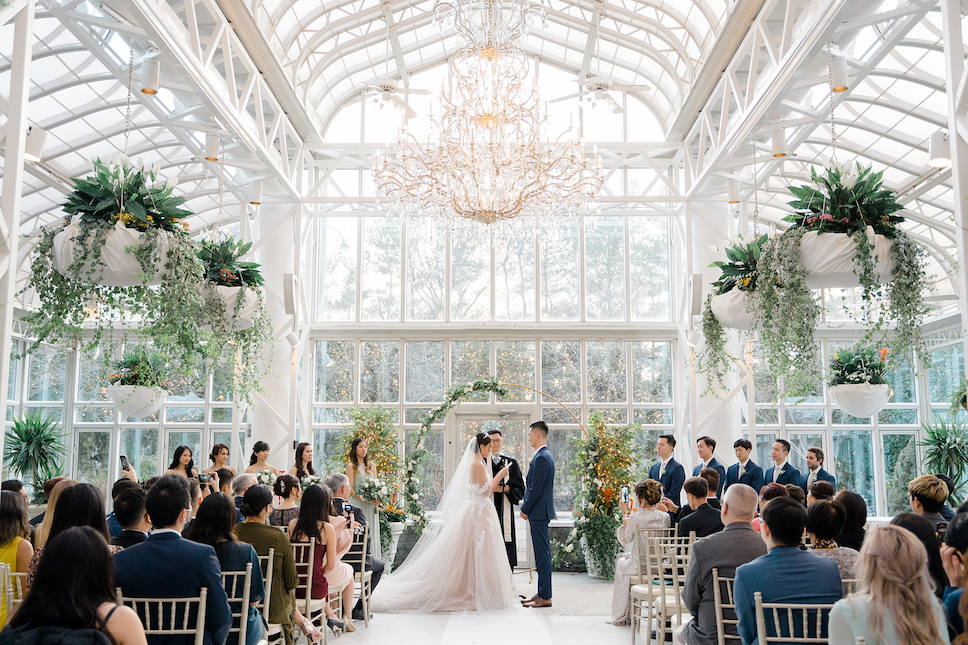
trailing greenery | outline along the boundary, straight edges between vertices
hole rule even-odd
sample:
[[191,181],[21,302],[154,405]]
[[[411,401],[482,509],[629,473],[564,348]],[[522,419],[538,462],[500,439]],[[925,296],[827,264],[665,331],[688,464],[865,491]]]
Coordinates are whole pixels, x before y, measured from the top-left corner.
[[168,371],[161,356],[155,352],[150,352],[140,347],[135,351],[126,353],[115,365],[114,372],[108,376],[109,383],[113,385],[132,386],[141,386],[161,390],[171,390],[172,384],[164,375]]
[[608,427],[602,415],[596,411],[589,415],[589,434],[577,443],[571,469],[580,484],[574,507],[575,526],[574,539],[584,539],[590,556],[599,572],[608,579],[614,578],[615,559],[623,549],[616,536],[616,530],[621,524],[621,514],[619,506],[621,485],[629,485],[637,456],[633,444],[638,424],[616,427]]
[[945,474],[954,482],[955,488],[949,499],[955,505],[960,504],[964,497],[964,491],[968,469],[968,427],[963,423],[953,420],[949,422],[940,417],[931,425],[922,423],[923,439],[917,444],[925,448],[923,460],[920,465],[922,474]]
[[727,352],[728,337],[726,331],[714,314],[711,307],[711,301],[715,294],[710,294],[707,298],[703,309],[701,326],[704,339],[703,345],[696,357],[696,371],[706,374],[706,388],[702,395],[716,394],[714,383],[718,384],[720,388],[725,389],[725,380],[727,375],[732,368],[732,361]]
[[828,385],[832,386],[841,385],[854,385],[864,383],[874,385],[887,384],[884,377],[890,370],[890,366],[887,361],[888,349],[885,347],[877,348],[861,342],[849,348],[840,350],[836,353],[831,361]]
[[742,291],[755,291],[758,273],[757,268],[762,249],[768,238],[767,234],[764,234],[746,244],[742,235],[738,235],[736,243],[730,247],[726,247],[724,251],[728,261],[715,261],[708,266],[717,267],[722,271],[722,276],[712,284],[716,295],[726,294],[735,287]]
[[962,377],[959,385],[955,390],[952,395],[949,408],[949,411],[952,416],[956,416],[960,412],[959,408],[964,408],[968,411],[968,379]]
[[258,287],[264,285],[264,279],[260,272],[258,263],[240,261],[251,250],[252,242],[245,243],[236,238],[226,238],[219,240],[201,240],[197,254],[204,267],[204,280],[220,286],[235,287],[245,286]]
[[23,477],[30,476],[34,495],[32,502],[44,503],[43,486],[48,474],[61,471],[61,463],[67,453],[67,447],[62,440],[60,422],[53,414],[44,415],[40,409],[13,421],[13,426],[9,429],[5,440],[3,462],[5,467]]
[[895,325],[888,343],[892,357],[902,362],[913,349],[920,357],[922,366],[926,369],[931,367],[930,352],[926,351],[926,346],[921,329],[924,317],[928,310],[924,302],[924,293],[931,288],[926,268],[927,251],[923,245],[915,241],[905,233],[900,230],[892,242],[891,255],[893,262],[892,281],[886,285],[887,303],[883,308],[881,317],[874,329],[879,330],[888,320]]

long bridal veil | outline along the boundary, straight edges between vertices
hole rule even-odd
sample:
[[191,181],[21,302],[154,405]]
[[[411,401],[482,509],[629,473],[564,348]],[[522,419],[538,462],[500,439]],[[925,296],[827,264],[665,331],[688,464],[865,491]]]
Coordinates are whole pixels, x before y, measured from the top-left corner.
[[503,609],[515,603],[512,575],[490,490],[490,477],[483,483],[471,481],[472,467],[481,458],[476,439],[472,439],[467,446],[460,462],[436,509],[435,516],[400,567],[384,578],[374,593],[372,604],[376,610],[409,610],[428,613],[446,611],[483,611]]

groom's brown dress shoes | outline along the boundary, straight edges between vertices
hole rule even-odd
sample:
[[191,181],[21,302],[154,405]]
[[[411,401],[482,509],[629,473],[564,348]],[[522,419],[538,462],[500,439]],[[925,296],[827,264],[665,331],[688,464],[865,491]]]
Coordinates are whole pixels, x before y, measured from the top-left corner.
[[527,605],[540,599],[540,595],[536,594],[530,598],[525,600],[521,600],[521,604],[523,605]]
[[537,597],[522,604],[527,607],[533,607],[537,608],[550,607],[552,606],[552,601],[550,598],[548,599],[541,598],[536,596]]

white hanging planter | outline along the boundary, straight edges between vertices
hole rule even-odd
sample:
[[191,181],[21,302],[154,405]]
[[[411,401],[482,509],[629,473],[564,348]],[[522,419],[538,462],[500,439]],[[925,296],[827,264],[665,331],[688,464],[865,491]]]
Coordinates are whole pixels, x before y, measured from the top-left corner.
[[828,387],[832,402],[842,411],[856,418],[869,418],[877,413],[885,407],[892,393],[890,386],[886,384],[872,385],[868,383],[845,384]]
[[[217,297],[221,299],[224,306],[225,314],[229,322],[225,323],[228,329],[243,330],[250,328],[254,323],[254,319],[259,314],[260,300],[258,290],[252,287],[245,287],[244,301],[236,314],[236,308],[242,287],[215,286]],[[234,324],[231,322],[233,315],[235,319]]]
[[710,308],[721,325],[725,327],[743,330],[751,330],[756,324],[755,312],[748,310],[750,297],[749,292],[734,288],[724,294],[713,296],[710,301]]
[[[860,286],[860,280],[854,269],[861,273],[855,262],[857,243],[855,239],[847,234],[833,233],[819,233],[815,231],[808,231],[802,236],[800,244],[801,263],[808,272],[806,283],[809,288],[847,288]],[[869,240],[873,243],[872,261],[876,258],[875,269],[875,277],[880,284],[892,281],[893,261],[890,254],[892,243],[890,239],[880,235],[876,235],[870,226],[866,229]]]
[[[80,270],[80,279],[85,282],[92,282],[100,285],[121,287],[132,286],[141,286],[145,284],[142,278],[144,271],[135,254],[128,251],[128,247],[137,247],[143,243],[145,234],[134,229],[128,228],[120,220],[106,234],[104,245],[101,249],[101,260],[93,270],[90,262],[85,264]],[[55,236],[53,242],[54,265],[57,271],[66,277],[73,277],[70,268],[74,262],[77,239],[82,234],[78,216],[74,216],[70,224]],[[161,284],[161,279],[166,270],[164,265],[169,251],[169,234],[164,231],[159,231],[158,240],[158,253],[161,260],[153,279],[147,284],[156,285]]]
[[166,401],[168,395],[166,391],[144,386],[111,385],[107,389],[107,393],[119,411],[126,416],[137,419],[148,417],[158,413]]

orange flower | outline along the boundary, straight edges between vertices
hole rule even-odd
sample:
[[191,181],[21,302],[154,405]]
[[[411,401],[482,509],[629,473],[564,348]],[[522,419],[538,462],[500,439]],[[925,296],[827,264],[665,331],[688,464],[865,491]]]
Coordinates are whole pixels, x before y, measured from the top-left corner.
[[605,503],[609,503],[615,492],[613,488],[604,488],[600,490],[600,492],[602,497]]
[[881,362],[885,362],[887,356],[888,350],[885,346],[885,348],[880,348]]

